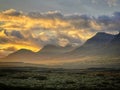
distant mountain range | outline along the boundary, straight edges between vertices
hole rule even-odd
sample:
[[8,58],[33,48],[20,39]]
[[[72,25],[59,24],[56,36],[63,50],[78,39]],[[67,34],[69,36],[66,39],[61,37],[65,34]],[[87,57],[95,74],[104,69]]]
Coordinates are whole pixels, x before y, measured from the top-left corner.
[[34,52],[30,50],[25,49],[21,49],[11,54],[10,54],[6,57],[1,59],[1,61],[5,61],[6,63],[6,61],[11,62],[28,62],[26,63],[32,62],[36,63],[36,60],[38,62],[47,60],[51,60],[55,58],[57,58],[64,54],[73,50],[75,48],[73,47],[69,45],[68,45],[64,47],[52,45],[47,45],[43,47],[40,51],[36,52]]
[[77,67],[82,66],[86,64],[87,66],[91,65],[105,65],[110,64],[108,65],[116,64],[120,63],[120,33],[116,35],[114,35],[102,32],[98,32],[96,35],[89,39],[81,46],[75,49],[74,47],[67,45],[69,46],[64,47],[52,45],[47,45],[42,48],[43,49],[37,52],[33,52],[29,50],[23,49],[17,51],[13,53],[2,59],[1,60],[1,61],[16,62],[34,62],[32,63],[38,62],[42,62],[46,60],[48,61],[55,60],[60,62],[69,61],[70,59],[71,63],[62,64],[64,65],[62,66],[68,65],[66,66],[71,67],[73,64],[73,68],[76,64]]

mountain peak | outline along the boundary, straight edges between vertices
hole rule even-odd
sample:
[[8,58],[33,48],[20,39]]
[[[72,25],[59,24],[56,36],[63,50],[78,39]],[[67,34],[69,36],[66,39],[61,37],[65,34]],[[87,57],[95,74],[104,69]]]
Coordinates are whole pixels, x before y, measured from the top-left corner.
[[102,35],[103,36],[107,37],[113,35],[108,33],[103,32],[99,32],[97,33],[96,34],[94,37],[101,37],[102,39]]
[[23,52],[33,52],[31,50],[25,49],[21,49],[17,51],[16,50],[16,54],[18,51],[19,53],[21,52],[25,53]]
[[97,32],[96,34],[99,35],[106,34],[108,33],[102,32]]
[[3,59],[8,60],[12,60],[10,61],[14,60],[12,61],[16,60],[14,61],[20,60],[24,60],[26,56],[27,57],[29,58],[28,60],[29,60],[31,59],[28,57],[34,57],[32,56],[36,54],[30,50],[26,49],[21,49],[17,51],[10,54],[6,57]]
[[71,50],[72,50],[72,46],[68,45],[64,47],[56,45],[47,45],[43,47],[39,52],[40,53],[62,53],[67,52]]
[[96,35],[86,41],[84,45],[87,46],[92,45],[93,46],[95,45],[100,46],[98,45],[102,46],[101,45],[109,43],[114,37],[114,35],[103,32],[99,32],[97,33],[96,34]]
[[21,55],[28,54],[33,54],[34,52],[30,50],[26,49],[21,49],[17,51],[8,55],[9,56],[10,56],[14,55],[12,56],[16,55],[20,55],[21,53]]

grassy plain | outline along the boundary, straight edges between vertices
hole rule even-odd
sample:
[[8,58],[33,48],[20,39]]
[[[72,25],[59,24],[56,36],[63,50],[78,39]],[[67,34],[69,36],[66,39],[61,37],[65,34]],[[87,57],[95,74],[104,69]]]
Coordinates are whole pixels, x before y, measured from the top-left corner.
[[98,68],[80,69],[65,69],[57,68],[59,69],[48,68],[44,68],[26,67],[13,67],[9,68],[0,68],[0,90],[19,90],[23,89],[24,90],[119,90],[120,88],[120,69],[116,69]]

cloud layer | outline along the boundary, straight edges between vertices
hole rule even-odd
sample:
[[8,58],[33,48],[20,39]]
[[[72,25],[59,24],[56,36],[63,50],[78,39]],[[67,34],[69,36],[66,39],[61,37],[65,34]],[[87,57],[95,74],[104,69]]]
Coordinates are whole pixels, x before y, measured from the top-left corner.
[[[51,11],[44,13],[35,12],[25,13],[21,11],[17,11],[13,9],[11,9],[4,11],[0,12],[0,52],[9,52],[17,50],[22,48],[29,49],[33,51],[37,51],[42,47],[47,44],[51,44],[65,46],[69,44],[70,45],[77,46],[75,45],[80,45],[86,40],[91,37],[97,32],[103,31],[112,33],[116,32],[120,30],[120,12],[116,12],[111,16],[106,16],[104,15],[96,17],[92,16],[84,15],[79,15],[75,14],[71,15],[64,15],[62,14],[58,11]],[[13,48],[15,49],[10,49]]]
[[[59,10],[63,13],[66,14],[70,13],[68,14],[75,13],[86,13],[92,15],[110,14],[115,11],[118,11],[120,7],[120,0],[34,0],[36,1],[30,0],[24,0],[26,1],[21,0],[17,1],[13,0],[0,0],[0,10],[4,10],[6,9],[13,8],[17,10],[21,10],[26,12],[37,11],[41,12],[45,12],[53,10]],[[17,14],[19,14],[18,12]]]

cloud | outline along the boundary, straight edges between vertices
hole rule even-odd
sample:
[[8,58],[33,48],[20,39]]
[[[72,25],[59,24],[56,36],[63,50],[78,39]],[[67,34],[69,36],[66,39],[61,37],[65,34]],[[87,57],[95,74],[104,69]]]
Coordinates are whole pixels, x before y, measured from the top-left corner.
[[24,39],[24,36],[18,31],[14,30],[11,32],[11,36],[14,36],[20,39]]
[[14,51],[18,50],[14,47],[6,47],[8,48],[4,48],[0,49],[1,50],[10,51]]
[[70,45],[79,45],[79,46],[84,43],[87,39],[91,37],[97,32],[104,31],[113,33],[119,31],[120,25],[120,12],[116,12],[111,16],[102,15],[97,17],[91,16],[85,14],[83,15],[77,14],[67,15],[63,15],[61,12],[57,11],[51,11],[44,13],[34,12],[26,13],[19,11],[15,11],[17,10],[9,9],[11,10],[2,11],[0,14],[0,44],[2,47],[3,48],[13,47],[17,49],[17,50],[22,48],[29,49],[33,51],[37,51],[45,45],[48,44],[52,44],[64,46],[69,44]]
[[[118,0],[101,0],[101,1],[106,3],[109,7],[113,7],[118,5],[117,4]],[[91,2],[95,4],[99,2],[99,0],[92,0]]]
[[6,34],[4,30],[0,30],[0,44],[8,43],[9,41],[9,40],[6,36]]
[[110,6],[108,7],[116,6],[117,4],[117,0],[106,0],[108,5]]
[[99,16],[96,20],[99,25],[101,26],[102,30],[113,31],[119,31],[120,29],[120,20],[119,22],[120,18],[120,12],[115,12],[112,16],[108,16],[102,15],[104,16]]
[[6,30],[2,29],[1,31],[0,29],[0,49],[5,52],[5,51],[9,50],[5,48],[13,47],[17,49],[18,50],[22,48],[27,49],[34,50],[32,51],[37,51],[41,48],[39,47],[32,42],[32,40],[35,41],[35,39],[33,40],[30,36],[29,34],[27,37],[27,34],[25,38],[24,35],[25,34],[27,33],[22,34],[22,33],[19,32],[21,31],[10,30]]
[[68,39],[63,38],[59,38],[58,42],[60,46],[64,46],[63,47],[69,44],[69,43]]
[[2,14],[7,15],[13,16],[17,16],[22,15],[22,12],[21,11],[17,11],[14,9],[8,9],[10,10],[6,10],[2,12]]

